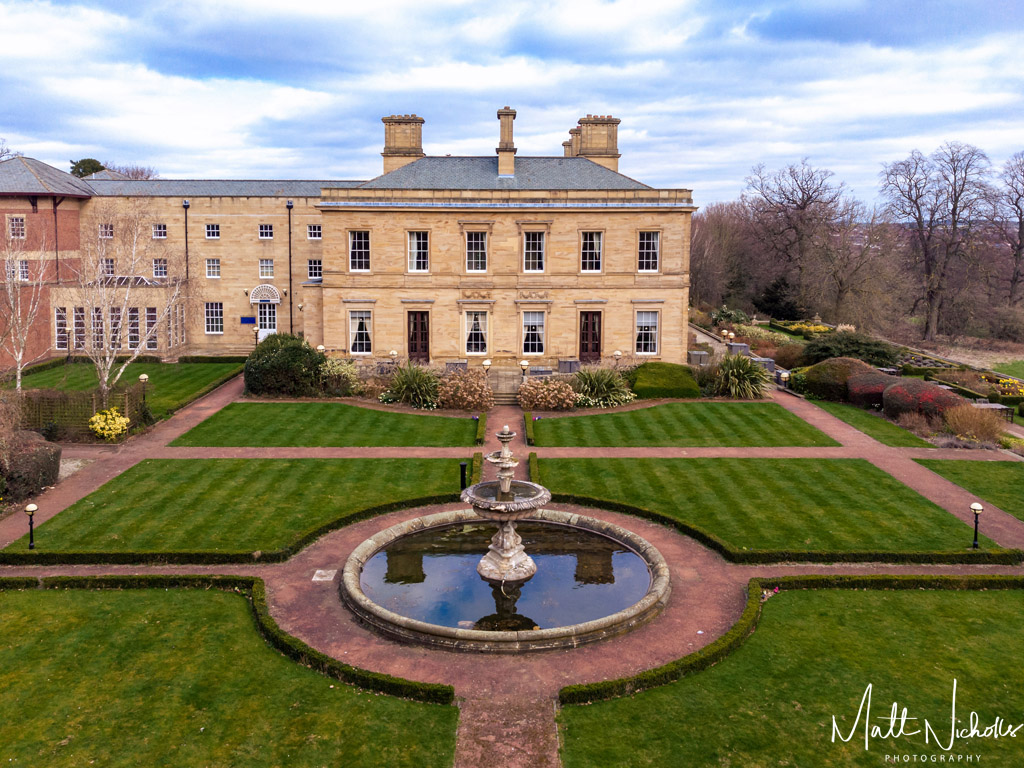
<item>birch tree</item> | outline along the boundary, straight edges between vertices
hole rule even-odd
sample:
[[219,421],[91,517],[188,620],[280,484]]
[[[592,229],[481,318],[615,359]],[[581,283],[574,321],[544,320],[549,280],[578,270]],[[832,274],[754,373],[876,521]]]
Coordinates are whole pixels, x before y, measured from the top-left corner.
[[0,292],[0,349],[10,354],[15,364],[15,389],[21,391],[23,370],[27,365],[44,356],[49,350],[49,344],[42,345],[39,354],[27,357],[32,339],[41,332],[36,322],[45,319],[39,317],[48,289],[47,261],[42,258],[47,249],[45,239],[38,239],[27,245],[30,241],[26,235],[24,218],[19,222],[9,221],[4,234],[2,256]]

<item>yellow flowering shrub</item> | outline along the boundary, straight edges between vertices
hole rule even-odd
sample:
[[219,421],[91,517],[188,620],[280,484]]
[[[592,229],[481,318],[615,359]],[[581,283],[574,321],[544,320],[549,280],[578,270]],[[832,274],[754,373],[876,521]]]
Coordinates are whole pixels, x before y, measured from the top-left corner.
[[130,422],[129,418],[121,415],[116,407],[112,407],[104,411],[100,411],[90,418],[89,427],[95,436],[104,440],[112,442],[116,441],[127,433]]

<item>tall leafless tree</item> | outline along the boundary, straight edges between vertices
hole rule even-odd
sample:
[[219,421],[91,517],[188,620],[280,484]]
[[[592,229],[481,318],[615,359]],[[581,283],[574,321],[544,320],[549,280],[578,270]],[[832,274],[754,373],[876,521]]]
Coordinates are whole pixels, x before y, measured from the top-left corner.
[[749,231],[749,211],[740,203],[735,201],[726,203],[712,203],[694,215],[692,225],[690,271],[691,277],[691,299],[694,304],[717,305],[731,298],[731,294],[746,287],[752,273],[757,272],[749,257],[751,246]]
[[925,315],[924,338],[933,341],[939,329],[941,311],[951,291],[951,280],[957,266],[972,259],[976,226],[983,220],[990,166],[988,158],[982,149],[956,141],[944,143],[928,158],[915,149],[907,159],[884,165],[881,175],[881,190],[893,218],[905,227],[909,236],[912,257],[920,275],[921,289],[914,306],[924,303]]
[[19,153],[11,149],[4,138],[0,138],[0,161],[19,155]]
[[45,240],[29,241],[23,228],[20,233],[12,231],[15,225],[9,222],[3,238],[0,289],[0,348],[10,354],[15,364],[15,389],[21,391],[22,375],[24,367],[48,352],[48,345],[43,345],[40,353],[30,358],[28,352],[34,335],[38,333],[37,320],[45,301],[49,278],[47,272],[48,262],[44,256],[47,250]]
[[1024,151],[1015,154],[1005,162],[999,177],[1002,186],[994,187],[992,199],[992,222],[998,242],[1004,247],[1008,260],[1004,280],[1000,282],[1006,286],[1005,302],[1008,306],[1013,307],[1019,304],[1024,295]]

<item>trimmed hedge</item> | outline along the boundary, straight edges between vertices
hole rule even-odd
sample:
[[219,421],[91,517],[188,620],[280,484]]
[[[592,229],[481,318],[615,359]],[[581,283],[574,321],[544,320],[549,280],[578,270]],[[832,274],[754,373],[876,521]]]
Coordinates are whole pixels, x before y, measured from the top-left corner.
[[532,415],[532,411],[524,411],[524,418],[525,426],[524,430],[525,440],[527,445],[535,445],[534,432],[534,424]]
[[178,363],[227,363],[244,364],[248,358],[247,356],[204,356],[198,355],[196,356],[182,356],[178,358]]
[[964,398],[931,382],[910,378],[895,382],[883,391],[883,408],[886,416],[894,420],[904,413],[919,413],[929,416],[940,416],[944,411],[967,402]]
[[483,412],[479,414],[475,438],[475,445],[482,445],[485,443],[487,435],[487,413]]
[[899,358],[899,348],[857,332],[842,331],[814,337],[804,348],[804,359],[812,364],[832,358],[856,358],[876,366],[890,366],[895,364]]
[[536,452],[530,452],[528,459],[528,479],[533,482],[539,482],[540,474],[538,457]]
[[688,366],[661,362],[648,362],[637,366],[624,375],[638,399],[672,398],[677,399],[699,398],[702,394]]
[[884,390],[896,382],[893,376],[879,372],[866,372],[852,375],[847,380],[847,398],[853,404],[863,408],[882,408]]
[[565,687],[558,692],[561,705],[582,704],[615,698],[674,682],[688,675],[711,667],[739,647],[756,630],[761,614],[761,595],[762,591],[809,589],[852,589],[893,590],[928,589],[955,590],[1024,589],[1024,577],[991,575],[970,576],[884,575],[807,575],[803,576],[753,578],[748,584],[747,602],[740,618],[722,637],[698,651],[659,667],[630,677]]
[[30,431],[22,431],[17,433],[10,452],[8,469],[1,479],[3,483],[0,487],[8,501],[18,501],[35,495],[45,487],[55,485],[58,479],[62,449],[60,445],[46,441],[41,435]]
[[852,375],[872,373],[876,372],[871,366],[859,359],[850,357],[836,357],[819,362],[804,371],[806,392],[813,396],[824,400],[843,401],[847,399],[847,381]]
[[37,579],[0,579],[0,589],[24,589],[28,588],[101,590],[108,589],[168,589],[172,588],[215,589],[243,594],[248,598],[260,633],[271,646],[289,658],[328,677],[368,690],[413,700],[450,706],[454,701],[454,690],[451,686],[413,681],[366,670],[343,663],[316,650],[283,631],[269,614],[264,583],[260,578],[242,576],[150,575],[127,576],[62,576]]
[[483,457],[483,452],[475,452],[472,457],[470,471],[470,484],[476,484],[482,481]]

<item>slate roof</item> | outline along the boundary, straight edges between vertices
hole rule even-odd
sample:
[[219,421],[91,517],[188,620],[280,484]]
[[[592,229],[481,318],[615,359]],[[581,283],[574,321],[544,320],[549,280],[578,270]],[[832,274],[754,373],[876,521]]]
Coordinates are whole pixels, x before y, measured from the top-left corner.
[[425,157],[362,184],[361,188],[378,189],[481,190],[639,190],[652,188],[631,178],[608,169],[586,158],[578,157],[516,157],[514,177],[499,177],[497,157],[447,157]]
[[98,172],[83,177],[86,181],[101,180],[126,180],[130,178],[122,173],[108,169],[105,169]]
[[94,194],[87,182],[35,159],[21,156],[17,156],[0,162],[0,195],[89,197]]
[[350,188],[359,186],[362,181],[330,180],[208,180],[156,179],[150,180],[90,179],[89,186],[95,196],[170,197],[320,197],[322,188]]

